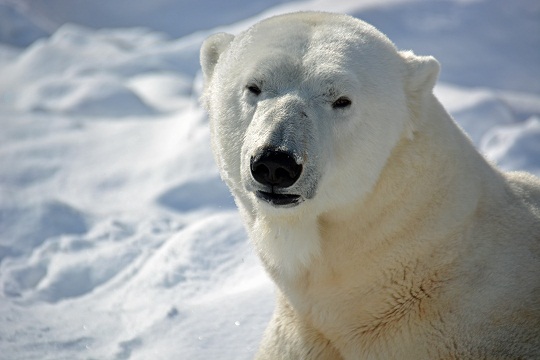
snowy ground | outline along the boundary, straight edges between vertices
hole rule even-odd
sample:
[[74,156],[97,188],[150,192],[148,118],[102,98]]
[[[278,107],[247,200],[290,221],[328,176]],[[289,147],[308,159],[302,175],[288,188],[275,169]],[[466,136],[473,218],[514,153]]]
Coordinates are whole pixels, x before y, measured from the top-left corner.
[[219,30],[236,33],[267,15],[306,9],[347,12],[375,24],[402,48],[435,55],[444,68],[435,92],[483,153],[506,170],[528,170],[540,176],[540,4],[535,0],[465,0],[423,1],[401,0],[221,1],[188,2],[136,0],[128,2],[58,0],[34,1],[0,0],[0,359],[251,359],[273,308],[273,288],[251,250],[233,202],[225,186],[220,182],[209,148],[207,117],[197,104],[200,86],[197,52],[204,37]]

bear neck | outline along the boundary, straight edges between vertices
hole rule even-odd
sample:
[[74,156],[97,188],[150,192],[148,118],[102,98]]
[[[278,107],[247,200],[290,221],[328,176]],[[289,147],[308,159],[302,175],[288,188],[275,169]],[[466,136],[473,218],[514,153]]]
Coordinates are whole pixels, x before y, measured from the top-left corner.
[[[335,299],[346,298],[362,299],[361,305],[356,301],[350,304],[344,302],[342,306],[352,306],[360,319],[366,314],[375,315],[393,325],[397,320],[393,318],[386,319],[387,314],[396,314],[383,306],[414,312],[414,307],[402,309],[402,304],[416,304],[421,297],[436,302],[438,292],[445,282],[454,277],[458,264],[475,244],[462,244],[467,241],[465,233],[477,212],[478,204],[491,196],[495,187],[504,186],[501,175],[487,163],[434,97],[431,106],[423,112],[424,116],[417,120],[418,130],[412,139],[404,136],[394,149],[372,192],[357,202],[319,215],[310,226],[319,230],[316,239],[318,248],[309,262],[285,276],[268,267],[270,273],[292,306],[316,320],[319,300],[331,295]],[[366,328],[381,328],[368,316],[364,319]],[[388,298],[396,298],[396,304],[388,304]]]

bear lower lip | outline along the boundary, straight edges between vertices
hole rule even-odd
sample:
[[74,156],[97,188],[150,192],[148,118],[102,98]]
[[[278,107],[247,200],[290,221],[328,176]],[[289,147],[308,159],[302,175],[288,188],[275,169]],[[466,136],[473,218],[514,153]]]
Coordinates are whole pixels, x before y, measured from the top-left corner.
[[295,205],[299,204],[301,201],[301,196],[292,194],[280,194],[272,193],[261,191],[256,192],[257,197],[276,206]]

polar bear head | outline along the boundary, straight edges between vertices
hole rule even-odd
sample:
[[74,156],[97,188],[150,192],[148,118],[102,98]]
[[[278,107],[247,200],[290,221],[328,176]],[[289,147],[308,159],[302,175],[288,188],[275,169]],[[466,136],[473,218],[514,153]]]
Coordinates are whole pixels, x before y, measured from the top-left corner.
[[205,83],[202,102],[210,114],[213,150],[223,178],[246,213],[270,216],[292,216],[303,212],[322,213],[359,200],[373,188],[392,150],[401,139],[414,137],[414,105],[424,92],[431,92],[438,73],[438,63],[431,57],[420,57],[408,52],[399,52],[391,41],[371,25],[346,15],[307,12],[283,15],[264,20],[237,36],[222,33],[208,37],[201,50],[201,62]]

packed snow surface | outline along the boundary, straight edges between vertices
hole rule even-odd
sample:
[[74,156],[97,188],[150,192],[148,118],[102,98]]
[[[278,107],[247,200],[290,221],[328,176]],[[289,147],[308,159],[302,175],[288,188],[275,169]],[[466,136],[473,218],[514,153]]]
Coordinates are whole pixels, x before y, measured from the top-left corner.
[[443,68],[436,94],[484,155],[505,170],[527,170],[540,176],[540,4],[535,0],[477,0],[415,1],[411,0],[211,1],[136,0],[132,1],[0,0],[0,359],[222,359],[251,359],[273,310],[273,288],[251,248],[229,192],[221,182],[210,151],[207,116],[197,103],[201,86],[197,51],[205,37],[217,31],[238,32],[266,16],[298,10],[320,10],[345,12],[364,19],[383,30],[400,48],[437,56]]

